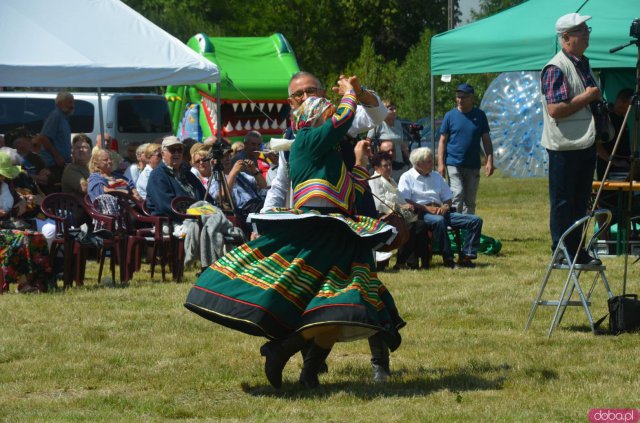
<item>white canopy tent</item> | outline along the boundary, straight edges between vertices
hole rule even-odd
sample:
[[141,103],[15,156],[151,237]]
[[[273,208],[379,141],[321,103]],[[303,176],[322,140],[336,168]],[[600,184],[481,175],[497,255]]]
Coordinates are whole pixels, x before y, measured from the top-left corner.
[[[0,6],[1,23],[0,30],[0,86],[23,87],[88,87],[100,89],[106,87],[128,87],[159,86],[204,83],[220,83],[218,67],[119,0],[1,0]],[[104,133],[101,101],[99,104],[101,133]],[[219,115],[217,127],[221,127]]]
[[1,23],[0,30],[0,86],[53,87],[130,87],[176,85],[190,83],[219,83],[219,72],[215,65],[120,1],[115,0],[1,0],[0,6]]

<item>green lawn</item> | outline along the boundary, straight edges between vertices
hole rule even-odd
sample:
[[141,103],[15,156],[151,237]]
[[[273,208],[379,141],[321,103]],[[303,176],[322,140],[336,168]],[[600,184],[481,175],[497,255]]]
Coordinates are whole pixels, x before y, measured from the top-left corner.
[[[594,337],[590,332],[584,312],[579,308],[569,308],[560,327],[549,340],[546,335],[553,309],[541,307],[528,333],[522,330],[549,258],[548,205],[545,180],[511,179],[496,175],[482,180],[477,212],[485,219],[484,233],[501,240],[504,248],[499,256],[480,257],[477,269],[444,269],[438,256],[430,271],[382,272],[381,277],[393,294],[407,324],[400,349],[392,354],[393,377],[387,384],[371,384],[368,346],[365,341],[338,344],[329,358],[329,374],[321,376],[321,389],[304,391],[296,385],[301,360],[297,355],[285,369],[285,386],[279,391],[272,389],[264,376],[258,348],[264,340],[217,326],[184,309],[182,305],[194,275],[187,272],[185,284],[161,283],[158,274],[152,282],[146,273],[140,273],[127,288],[104,288],[94,279],[98,269],[92,265],[85,287],[49,294],[0,296],[0,419],[7,421],[164,421],[176,419],[194,421],[364,421],[368,422],[459,421],[586,421],[590,408],[639,408],[638,387],[640,360],[637,334]],[[607,274],[615,294],[621,290],[623,259],[606,257]],[[603,290],[597,287],[591,309],[597,318],[607,312]],[[629,291],[638,293],[638,263],[629,267]],[[552,283],[555,292],[564,279],[555,278]]]

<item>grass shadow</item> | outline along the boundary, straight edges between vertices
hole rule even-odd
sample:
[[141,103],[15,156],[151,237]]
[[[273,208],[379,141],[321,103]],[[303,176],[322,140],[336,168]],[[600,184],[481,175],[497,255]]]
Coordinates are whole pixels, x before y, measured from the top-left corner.
[[346,392],[360,399],[367,400],[382,397],[391,398],[404,397],[427,396],[435,392],[446,390],[456,393],[459,399],[462,392],[492,390],[501,390],[507,378],[507,373],[511,371],[511,366],[507,365],[494,366],[485,364],[480,366],[472,365],[455,369],[434,369],[420,368],[416,371],[403,368],[394,371],[392,376],[386,383],[372,383],[368,371],[357,373],[359,381],[353,381],[354,374],[348,371],[338,372],[339,376],[344,373],[346,378],[351,377],[352,381],[346,382],[323,382],[321,377],[321,387],[314,389],[307,389],[294,382],[284,382],[282,389],[276,390],[267,384],[253,385],[242,383],[241,387],[244,392],[250,395],[282,398],[295,400],[299,399],[328,397],[339,392]]

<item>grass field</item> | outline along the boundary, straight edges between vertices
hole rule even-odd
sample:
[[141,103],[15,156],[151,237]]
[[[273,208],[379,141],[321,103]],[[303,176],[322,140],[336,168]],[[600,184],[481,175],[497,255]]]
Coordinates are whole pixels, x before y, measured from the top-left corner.
[[[402,330],[403,344],[392,356],[393,377],[385,385],[370,382],[369,350],[366,341],[338,344],[329,358],[329,374],[321,376],[321,389],[301,390],[296,383],[301,361],[297,355],[285,369],[285,385],[279,392],[271,388],[263,374],[263,360],[257,351],[263,340],[217,326],[187,311],[182,305],[194,275],[188,272],[185,284],[163,283],[140,272],[127,288],[102,288],[95,279],[96,267],[91,267],[85,287],[49,294],[0,296],[0,419],[7,422],[36,421],[296,421],[375,422],[586,421],[591,408],[640,408],[638,388],[640,361],[639,335],[595,336],[590,332],[584,310],[571,307],[550,340],[546,336],[553,309],[540,308],[529,332],[523,332],[524,324],[549,260],[548,208],[546,180],[510,179],[497,175],[481,180],[478,211],[485,221],[483,233],[502,240],[503,250],[499,256],[481,256],[476,269],[444,269],[438,256],[429,271],[382,272],[381,277],[393,293],[408,327]],[[607,275],[615,294],[621,291],[622,258],[606,258]],[[592,309],[596,317],[606,314],[606,303],[601,286],[596,288]],[[638,264],[630,265],[628,291],[638,293]],[[555,278],[552,285],[557,289],[564,279]]]

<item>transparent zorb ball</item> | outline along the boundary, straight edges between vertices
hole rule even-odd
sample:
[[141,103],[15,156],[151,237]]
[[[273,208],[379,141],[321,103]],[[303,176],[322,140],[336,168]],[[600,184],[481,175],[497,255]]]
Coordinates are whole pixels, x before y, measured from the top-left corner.
[[542,177],[548,174],[548,159],[546,151],[540,143],[543,127],[543,120],[542,97],[540,91],[540,72],[526,71],[503,73],[493,80],[485,92],[480,107],[486,114],[488,118],[494,153],[494,164],[503,173],[510,176],[523,178],[534,177]]

